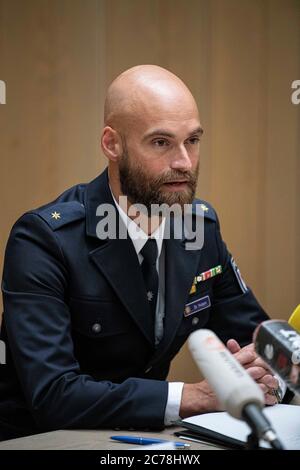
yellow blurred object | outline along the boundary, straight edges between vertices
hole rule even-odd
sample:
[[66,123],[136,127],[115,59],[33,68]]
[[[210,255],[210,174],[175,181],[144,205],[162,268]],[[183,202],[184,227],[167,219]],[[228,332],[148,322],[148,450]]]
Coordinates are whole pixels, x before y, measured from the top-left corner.
[[300,333],[300,303],[295,309],[289,319],[288,322],[296,331]]

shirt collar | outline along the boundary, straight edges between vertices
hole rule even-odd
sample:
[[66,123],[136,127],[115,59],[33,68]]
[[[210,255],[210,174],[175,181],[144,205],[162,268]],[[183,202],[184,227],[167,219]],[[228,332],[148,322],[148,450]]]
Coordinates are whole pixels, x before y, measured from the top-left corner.
[[[130,219],[126,213],[121,207],[116,200],[110,187],[111,194],[121,218],[125,225],[135,248],[138,255],[150,237],[134,222],[134,220]],[[165,222],[165,218],[163,218],[161,223],[155,231],[151,234],[151,238],[155,239],[157,243],[158,253],[158,258],[161,253],[163,240],[164,236]]]

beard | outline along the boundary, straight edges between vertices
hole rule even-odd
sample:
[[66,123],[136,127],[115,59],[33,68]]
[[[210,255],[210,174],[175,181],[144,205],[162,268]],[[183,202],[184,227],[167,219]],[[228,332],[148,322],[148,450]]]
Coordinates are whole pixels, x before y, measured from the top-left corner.
[[[143,204],[151,212],[151,205],[160,205],[164,204],[171,206],[178,203],[183,210],[185,204],[191,204],[195,195],[199,170],[199,163],[194,171],[168,170],[158,177],[153,177],[139,164],[133,164],[127,151],[123,153],[119,166],[119,175],[121,188],[123,195],[127,196],[131,204]],[[186,180],[187,189],[179,191],[169,191],[163,186],[166,183],[183,180]]]

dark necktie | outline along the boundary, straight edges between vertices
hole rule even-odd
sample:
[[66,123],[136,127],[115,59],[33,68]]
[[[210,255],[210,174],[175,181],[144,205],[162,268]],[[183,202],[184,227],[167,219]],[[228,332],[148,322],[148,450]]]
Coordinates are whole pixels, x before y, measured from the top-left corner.
[[147,293],[147,298],[154,321],[155,319],[156,306],[158,291],[158,273],[156,267],[156,263],[158,252],[157,243],[155,239],[148,239],[148,240],[140,252],[144,258],[141,266]]

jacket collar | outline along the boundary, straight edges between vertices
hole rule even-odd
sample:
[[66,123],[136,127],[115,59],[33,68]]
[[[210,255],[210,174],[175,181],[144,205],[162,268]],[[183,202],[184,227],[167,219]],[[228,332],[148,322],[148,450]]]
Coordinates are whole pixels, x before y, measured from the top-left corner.
[[86,186],[84,198],[85,202],[86,212],[86,232],[88,236],[94,237],[98,238],[96,232],[96,228],[99,218],[96,214],[97,209],[100,204],[111,204],[114,208],[115,206],[109,187],[108,178],[108,169],[106,168],[103,172],[93,180]]

